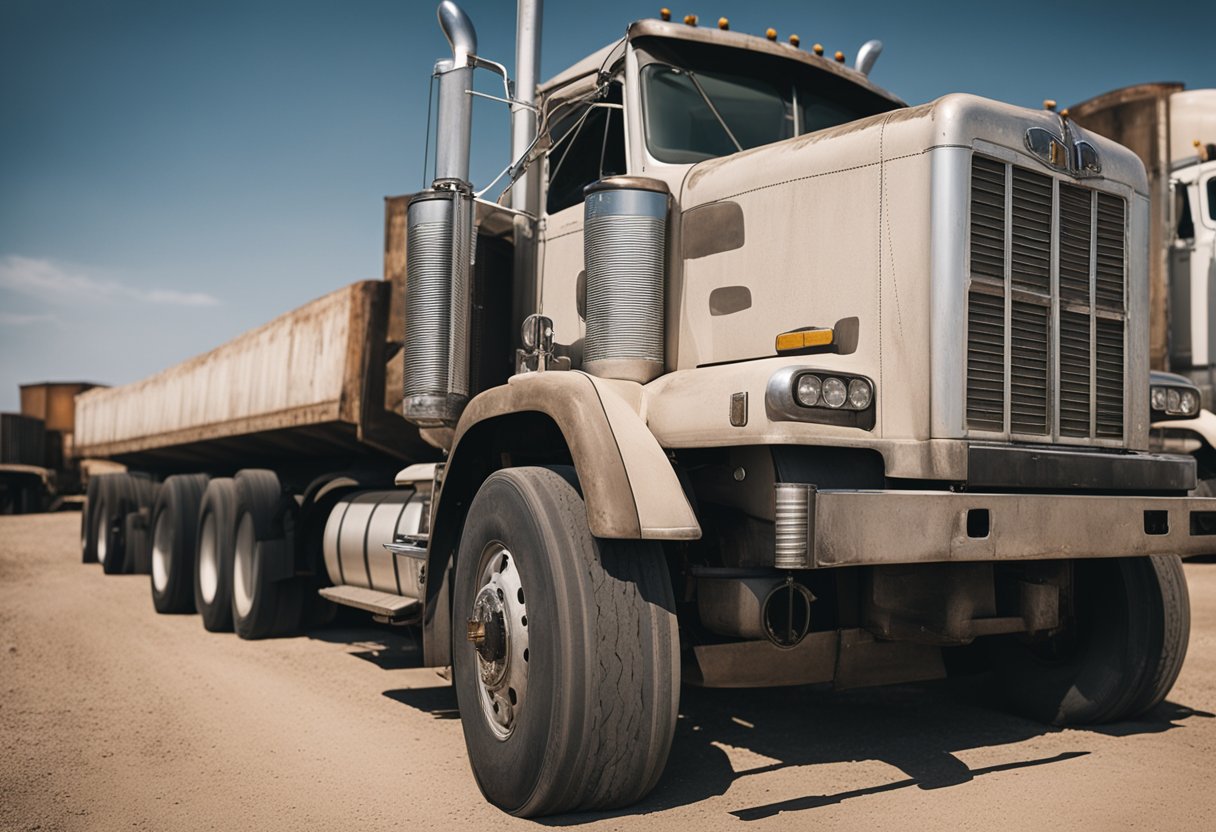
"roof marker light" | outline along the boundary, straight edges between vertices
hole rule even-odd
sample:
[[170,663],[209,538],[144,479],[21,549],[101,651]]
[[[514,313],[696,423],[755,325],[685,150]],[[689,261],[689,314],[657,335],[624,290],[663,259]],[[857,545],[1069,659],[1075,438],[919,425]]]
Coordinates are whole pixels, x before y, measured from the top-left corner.
[[793,47],[798,48],[800,45],[800,37],[796,34],[791,34],[789,38],[789,42]]
[[697,15],[693,14],[685,15],[684,24],[695,27],[698,21]]
[[824,52],[824,48],[822,44],[816,43],[811,47],[815,55],[819,56],[823,56]]
[[661,20],[666,21],[671,21],[671,10],[665,7],[660,9],[659,14]]
[[845,54],[841,51],[835,51],[834,57],[835,61],[839,63],[845,63]]
[[728,18],[724,17],[720,17],[718,21],[718,28],[721,30],[729,30],[729,22]]
[[775,41],[777,37],[777,32],[775,28],[770,27],[766,30],[765,37],[770,41]]

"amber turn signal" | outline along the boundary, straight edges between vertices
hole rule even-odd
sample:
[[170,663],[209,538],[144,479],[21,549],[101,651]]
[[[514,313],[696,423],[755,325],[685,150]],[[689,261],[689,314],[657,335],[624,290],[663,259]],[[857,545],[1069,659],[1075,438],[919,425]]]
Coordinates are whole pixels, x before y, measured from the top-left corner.
[[775,348],[777,353],[786,353],[797,352],[816,347],[828,346],[834,343],[834,330],[830,328],[812,328],[810,329],[798,330],[782,333],[776,337]]

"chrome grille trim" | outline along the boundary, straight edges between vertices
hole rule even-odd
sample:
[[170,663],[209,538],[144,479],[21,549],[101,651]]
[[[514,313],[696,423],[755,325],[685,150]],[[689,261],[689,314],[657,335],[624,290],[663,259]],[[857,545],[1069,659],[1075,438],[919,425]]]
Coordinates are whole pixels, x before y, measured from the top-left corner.
[[965,427],[969,433],[1033,441],[1087,442],[1112,446],[1125,440],[1124,410],[1126,363],[1127,204],[1124,198],[1077,185],[1019,165],[972,154],[969,216]]

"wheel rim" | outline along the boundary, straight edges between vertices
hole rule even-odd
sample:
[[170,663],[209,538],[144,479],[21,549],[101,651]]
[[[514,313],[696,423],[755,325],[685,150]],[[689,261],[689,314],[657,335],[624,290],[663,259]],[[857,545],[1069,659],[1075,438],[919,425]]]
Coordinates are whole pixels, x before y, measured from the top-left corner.
[[154,530],[152,557],[152,580],[154,589],[159,593],[164,594],[168,584],[172,543],[172,528],[169,522],[169,512],[163,510],[157,517]]
[[472,605],[468,636],[475,648],[479,708],[495,737],[503,741],[511,736],[522,712],[527,691],[529,652],[527,608],[521,579],[514,556],[502,543],[491,543],[482,554],[478,568],[477,591]]
[[253,605],[254,559],[254,550],[256,543],[251,515],[245,512],[238,523],[234,550],[233,597],[237,614],[243,618],[248,615]]
[[204,518],[200,532],[199,547],[199,566],[198,577],[200,593],[204,602],[209,605],[214,602],[218,588],[218,578],[219,572],[218,561],[216,524],[214,514],[208,513]]
[[98,561],[103,566],[106,560],[108,539],[108,525],[105,521],[105,517],[104,512],[99,512],[99,516],[96,525],[96,549]]

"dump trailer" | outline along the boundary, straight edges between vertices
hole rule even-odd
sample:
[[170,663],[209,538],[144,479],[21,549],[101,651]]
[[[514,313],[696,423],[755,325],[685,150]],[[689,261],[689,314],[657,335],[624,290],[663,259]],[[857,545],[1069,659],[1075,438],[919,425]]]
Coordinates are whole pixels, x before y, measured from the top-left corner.
[[[344,316],[340,333],[318,325],[281,344],[269,332],[291,327],[292,316],[147,382],[80,398],[80,439],[135,468],[92,492],[83,552],[107,563],[144,545],[159,612],[199,611],[205,627],[251,638],[290,633],[337,603],[420,631],[423,661],[453,679],[472,773],[488,801],[521,817],[625,806],[648,794],[662,775],[674,737],[681,683],[730,688],[821,683],[846,688],[943,677],[947,652],[965,647],[989,661],[1007,705],[1056,725],[1117,721],[1152,709],[1171,689],[1187,647],[1190,611],[1179,556],[1202,550],[1216,529],[1216,500],[1194,497],[1195,459],[1149,451],[1149,182],[1135,154],[1058,116],[962,94],[911,107],[868,77],[882,45],[869,41],[854,59],[765,36],[671,21],[665,9],[543,84],[538,82],[541,3],[519,0],[515,75],[479,53],[473,23],[453,1],[437,9],[451,51],[435,65],[438,106],[432,187],[389,204],[389,264],[405,264],[400,317]],[[496,199],[469,175],[474,72],[497,75],[511,116],[511,158]],[[391,437],[366,426],[368,391],[339,370],[376,364],[359,326],[400,327],[401,394]],[[148,502],[145,544],[121,532]],[[401,466],[387,482],[376,461]]]
[[103,462],[82,461],[74,451],[75,395],[99,386],[86,382],[40,382],[20,385],[20,413],[0,413],[0,514],[25,513],[80,507],[81,503],[81,486],[92,467],[114,469]]
[[1202,410],[1183,397],[1177,407],[1170,407],[1164,391],[1155,393],[1153,435],[1155,446],[1172,451],[1192,447],[1199,463],[1199,475],[1204,493],[1212,495],[1216,469],[1216,417],[1211,412],[1216,374],[1216,89],[1187,90],[1181,83],[1148,83],[1117,89],[1068,108],[1067,117],[1088,129],[1115,140],[1133,150],[1146,166],[1150,194],[1149,271],[1150,275],[1151,363],[1152,368],[1184,376],[1199,387]]

